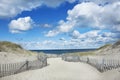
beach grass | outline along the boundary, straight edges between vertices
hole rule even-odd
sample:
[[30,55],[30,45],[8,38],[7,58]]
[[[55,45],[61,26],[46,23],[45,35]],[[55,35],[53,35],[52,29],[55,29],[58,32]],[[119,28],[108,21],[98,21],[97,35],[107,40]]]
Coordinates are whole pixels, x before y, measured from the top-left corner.
[[99,50],[104,49],[110,46],[112,46],[112,44],[107,44],[103,46],[101,46],[101,47],[96,50]]
[[90,51],[86,52],[82,52],[70,53],[64,55],[76,56],[90,56],[90,55],[94,56],[95,55],[94,51]]

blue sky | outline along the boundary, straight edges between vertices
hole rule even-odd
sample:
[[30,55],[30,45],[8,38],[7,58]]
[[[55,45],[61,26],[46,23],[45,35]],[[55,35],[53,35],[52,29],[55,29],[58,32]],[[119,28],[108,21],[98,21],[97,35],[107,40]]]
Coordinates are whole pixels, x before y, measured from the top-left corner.
[[119,40],[120,36],[120,9],[120,1],[118,0],[105,0],[107,1],[101,0],[102,1],[94,0],[87,0],[89,1],[81,0],[48,0],[44,1],[40,0],[31,0],[27,1],[21,0],[20,1],[16,0],[10,0],[12,1],[5,0],[1,0],[0,3],[0,41],[9,41],[17,43],[27,49],[74,49],[93,48],[97,48],[103,45],[108,43],[112,43],[118,40]]

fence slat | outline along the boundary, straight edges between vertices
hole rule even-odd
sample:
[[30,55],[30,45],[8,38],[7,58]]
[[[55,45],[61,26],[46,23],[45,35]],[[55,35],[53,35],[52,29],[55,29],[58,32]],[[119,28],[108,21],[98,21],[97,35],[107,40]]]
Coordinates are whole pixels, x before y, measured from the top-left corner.
[[[6,76],[15,74],[25,71],[29,70],[42,68],[42,67],[47,66],[47,62],[46,64],[47,60],[47,57],[43,58],[45,57],[41,57],[37,60],[31,61],[27,61],[16,63],[2,64],[0,64],[0,78]],[[39,61],[39,59],[40,59],[40,60]],[[43,65],[44,65],[45,66],[43,66]]]
[[[113,69],[119,68],[120,66],[120,61],[119,57],[117,58],[112,57],[108,56],[109,57],[101,56],[96,56],[92,57],[94,56],[90,57],[90,56],[87,57],[83,56],[85,57],[80,57],[79,60],[79,62],[82,62],[87,63],[95,67],[101,72],[107,71]],[[65,56],[63,54],[62,59],[62,60],[69,61],[70,61],[74,62],[75,56]],[[71,60],[68,58],[69,57],[71,58]]]

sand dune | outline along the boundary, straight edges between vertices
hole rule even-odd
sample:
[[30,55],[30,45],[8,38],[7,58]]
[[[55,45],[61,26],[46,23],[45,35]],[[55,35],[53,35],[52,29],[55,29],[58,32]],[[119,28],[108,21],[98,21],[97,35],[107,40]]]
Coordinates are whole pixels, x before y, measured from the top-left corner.
[[78,62],[66,62],[62,60],[60,59],[62,58],[51,58],[49,59],[48,60],[48,64],[50,64],[46,67],[41,69],[28,71],[14,75],[2,78],[0,80],[103,80],[100,72],[99,72],[93,67],[87,64],[82,63]]
[[37,59],[36,55],[33,55],[29,56],[31,55],[22,54],[18,54],[5,52],[0,52],[0,64],[14,63],[18,62],[22,62],[27,60],[32,61]]

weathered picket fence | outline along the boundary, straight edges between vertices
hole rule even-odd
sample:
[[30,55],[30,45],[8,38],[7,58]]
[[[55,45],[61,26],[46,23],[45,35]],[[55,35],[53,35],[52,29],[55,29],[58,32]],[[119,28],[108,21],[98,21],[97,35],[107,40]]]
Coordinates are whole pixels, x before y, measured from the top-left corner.
[[120,68],[120,61],[119,57],[115,58],[117,57],[111,57],[113,56],[107,57],[109,56],[105,57],[107,56],[93,56],[95,57],[91,56],[93,57],[89,56],[84,57],[74,56],[62,56],[62,59],[66,61],[73,62],[82,62],[87,63],[96,68],[101,72],[103,72],[113,69]]
[[47,58],[46,57],[42,57],[37,60],[31,61],[27,61],[16,63],[2,64],[0,64],[0,77],[8,76],[11,75],[19,73],[24,71],[36,69],[43,68],[41,67],[47,66]]
[[[100,72],[104,72],[112,69],[120,68],[120,59],[118,59],[114,58],[114,57],[110,59],[108,58],[101,57],[97,58],[93,58],[87,57],[86,59],[86,63],[87,63],[97,68]],[[82,58],[81,61],[83,61]]]

